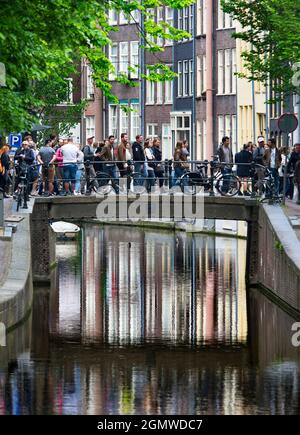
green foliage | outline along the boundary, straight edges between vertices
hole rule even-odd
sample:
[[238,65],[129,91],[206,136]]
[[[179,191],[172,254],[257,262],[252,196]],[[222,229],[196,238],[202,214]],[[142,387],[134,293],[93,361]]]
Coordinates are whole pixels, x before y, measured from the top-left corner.
[[[108,79],[114,68],[106,56],[107,48],[111,41],[110,36],[112,31],[119,30],[108,25],[108,9],[114,9],[124,12],[128,17],[137,9],[143,14],[147,35],[175,40],[187,37],[186,33],[173,28],[166,23],[155,24],[150,9],[166,5],[175,8],[180,8],[191,5],[194,0],[146,0],[142,2],[135,0],[103,0],[1,0],[0,17],[1,26],[0,37],[0,61],[6,66],[6,87],[0,87],[0,132],[4,133],[30,130],[31,124],[37,122],[37,114],[43,113],[43,117],[50,116],[50,108],[54,103],[46,83],[50,81],[55,90],[59,88],[63,78],[68,77],[76,72],[76,66],[83,57],[91,64],[95,84],[111,102],[118,103],[117,99],[112,93],[112,86]],[[160,47],[144,38],[145,48],[151,51],[162,51]],[[122,74],[116,80],[127,86],[133,86],[133,82],[126,75]],[[44,87],[45,95],[39,93]],[[44,102],[47,94],[49,103]],[[142,32],[139,25],[137,32]]]
[[244,76],[249,79],[253,79],[264,82],[270,77],[273,90],[283,96],[290,95],[296,92],[300,93],[300,80],[297,79],[296,75],[300,76],[300,2],[295,0],[261,0],[257,1],[239,0],[222,0],[223,9],[228,13],[232,14],[233,18],[240,22],[243,30],[234,34],[235,37],[239,38],[249,43],[249,49],[243,53],[244,62],[248,71]]

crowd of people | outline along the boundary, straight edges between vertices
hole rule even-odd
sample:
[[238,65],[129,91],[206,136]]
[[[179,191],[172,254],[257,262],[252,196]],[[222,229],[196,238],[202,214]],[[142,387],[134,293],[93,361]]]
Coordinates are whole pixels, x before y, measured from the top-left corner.
[[[230,147],[230,141],[229,137],[224,137],[218,149],[218,155],[220,162],[228,163],[228,166],[224,165],[222,169],[223,174],[228,174],[232,172],[235,165],[236,168],[236,174],[240,179],[242,183],[242,190],[238,195],[250,195],[248,187],[250,180],[253,176],[252,172],[253,168],[253,164],[255,164],[255,176],[258,193],[262,193],[263,186],[267,168],[271,174],[274,181],[275,195],[284,195],[288,198],[293,199],[294,195],[294,186],[297,186],[297,204],[300,204],[300,143],[296,143],[291,149],[284,147],[278,148],[276,145],[276,140],[272,137],[266,144],[264,136],[259,136],[257,140],[257,145],[250,142],[244,144],[242,149],[234,157]],[[286,172],[286,184],[284,193],[284,178]]]
[[[59,139],[55,134],[47,139],[42,147],[38,148],[30,134],[25,136],[21,146],[13,156],[15,175],[13,191],[17,189],[21,177],[25,171],[28,182],[28,194],[33,196],[40,195],[74,195],[89,194],[93,190],[97,191],[98,186],[103,180],[103,174],[113,181],[115,191],[119,194],[122,178],[127,183],[131,172],[141,175],[137,182],[146,188],[149,193],[156,184],[161,189],[164,184],[165,170],[159,138],[148,138],[144,140],[143,135],[137,135],[135,141],[131,144],[126,133],[122,133],[118,145],[113,134],[101,142],[95,142],[93,136],[87,138],[87,144],[82,147],[78,144],[74,144],[72,138]],[[264,137],[258,136],[257,146],[251,142],[244,145],[241,151],[234,155],[231,149],[229,137],[224,137],[217,151],[218,160],[223,163],[221,170],[224,176],[235,171],[241,181],[242,189],[238,195],[249,195],[249,180],[252,176],[251,169],[255,163],[255,173],[259,192],[262,188],[265,175],[265,168],[268,168],[274,180],[276,194],[283,194],[284,185],[283,181],[285,170],[287,174],[287,181],[284,195],[292,199],[294,195],[294,184],[298,190],[297,204],[300,203],[300,144],[295,144],[292,150],[277,148],[275,139],[269,139],[266,144]],[[173,162],[169,162],[170,188],[190,169],[188,145],[187,141],[180,141],[176,144],[173,156]],[[9,146],[5,145],[0,150],[0,186],[6,198],[8,195],[8,185],[12,182],[9,176],[12,166],[9,150]],[[99,181],[99,173],[102,177]]]

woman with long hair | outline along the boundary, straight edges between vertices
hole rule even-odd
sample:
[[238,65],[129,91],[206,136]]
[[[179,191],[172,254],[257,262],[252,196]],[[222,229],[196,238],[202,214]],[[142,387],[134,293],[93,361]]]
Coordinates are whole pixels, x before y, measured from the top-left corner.
[[155,168],[155,158],[152,147],[153,147],[153,142],[151,138],[147,138],[145,142],[144,143],[144,151],[147,164],[147,173],[148,171],[146,182],[146,188],[148,193],[151,193],[152,186],[153,188],[155,184],[155,176],[154,172]]

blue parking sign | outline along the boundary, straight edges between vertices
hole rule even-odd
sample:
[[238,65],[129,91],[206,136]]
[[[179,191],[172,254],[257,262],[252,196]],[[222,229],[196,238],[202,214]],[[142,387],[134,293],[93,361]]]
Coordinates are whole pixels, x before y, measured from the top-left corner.
[[18,148],[20,148],[20,147],[22,143],[22,135],[20,134],[10,134],[9,137],[9,144],[11,147],[11,153],[15,153]]

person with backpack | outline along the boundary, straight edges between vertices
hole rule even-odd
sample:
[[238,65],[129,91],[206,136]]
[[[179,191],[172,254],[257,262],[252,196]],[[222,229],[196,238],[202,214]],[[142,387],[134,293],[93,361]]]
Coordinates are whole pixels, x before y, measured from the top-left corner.
[[298,198],[296,202],[299,206],[300,204],[300,143],[296,143],[294,147],[294,151],[291,153],[287,169],[288,173],[292,171],[294,172],[294,183],[297,187],[298,193]]

